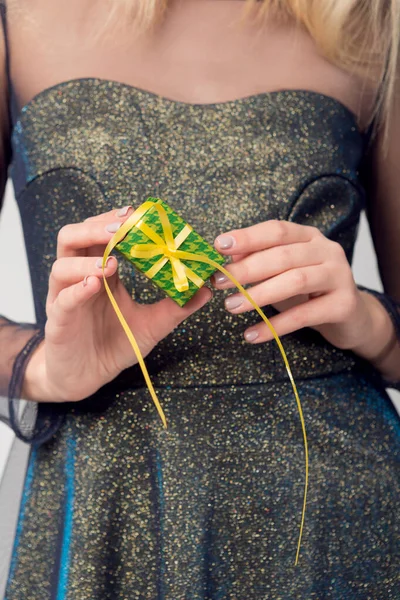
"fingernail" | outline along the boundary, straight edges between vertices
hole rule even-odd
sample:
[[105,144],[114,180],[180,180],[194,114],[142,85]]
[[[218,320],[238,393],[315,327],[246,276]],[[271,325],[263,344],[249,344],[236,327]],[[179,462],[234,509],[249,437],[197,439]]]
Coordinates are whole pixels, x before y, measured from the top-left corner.
[[228,277],[222,273],[218,273],[214,275],[214,280],[217,285],[225,283],[228,279]]
[[232,248],[235,244],[235,238],[231,236],[227,235],[223,235],[216,238],[216,242],[221,249],[227,249]]
[[106,231],[110,233],[114,233],[120,228],[121,224],[122,223],[116,222],[115,222],[106,226]]
[[117,211],[117,215],[118,217],[122,217],[126,216],[128,212],[131,207],[132,206],[125,206]]
[[85,287],[87,286],[88,276],[89,278],[88,274],[87,277],[86,275],[82,283],[84,288]]
[[[96,262],[96,267],[98,268],[102,268],[102,263],[103,259],[101,258],[99,258]],[[106,260],[105,267],[107,267],[110,259],[112,258],[110,257],[109,256]]]
[[256,340],[259,336],[258,332],[254,330],[253,331],[249,331],[244,334],[245,340],[248,342],[252,342]]
[[225,307],[229,310],[237,308],[243,304],[244,299],[243,297],[239,295],[240,296],[231,296],[225,299]]

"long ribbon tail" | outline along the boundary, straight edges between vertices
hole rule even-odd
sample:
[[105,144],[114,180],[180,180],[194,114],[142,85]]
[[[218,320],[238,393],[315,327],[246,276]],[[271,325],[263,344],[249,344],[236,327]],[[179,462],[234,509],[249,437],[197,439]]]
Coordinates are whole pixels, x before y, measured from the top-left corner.
[[[305,480],[302,511],[298,541],[295,562],[296,567],[298,563],[304,526],[309,478],[309,462],[308,443],[303,412],[302,407],[297,388],[289,363],[287,356],[279,337],[275,329],[268,318],[246,290],[230,272],[218,263],[207,257],[202,258],[201,262],[206,262],[220,271],[229,278],[251,304],[271,331],[281,353],[295,396],[302,429],[305,455]],[[187,260],[196,260],[196,256],[185,252]]]
[[150,393],[161,419],[165,428],[167,428],[167,423],[165,415],[153,386],[142,355],[137,343],[126,321],[121,312],[104,275],[104,262],[103,265],[103,279],[106,291],[118,318],[129,340],[137,358]]
[[147,385],[152,398],[164,426],[164,428],[167,428],[167,423],[165,414],[162,408],[152,383],[141,352],[135,338],[118,305],[107,282],[104,271],[108,257],[115,246],[126,234],[133,225],[135,212],[120,228],[112,238],[108,244],[104,252],[102,262],[102,271],[104,284],[107,294],[116,314],[133,349],[137,358]]

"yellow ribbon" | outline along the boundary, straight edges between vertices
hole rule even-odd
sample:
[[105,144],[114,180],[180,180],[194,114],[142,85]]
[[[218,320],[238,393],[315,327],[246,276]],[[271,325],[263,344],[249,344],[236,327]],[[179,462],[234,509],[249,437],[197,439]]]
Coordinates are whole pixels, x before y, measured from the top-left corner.
[[131,246],[131,256],[137,258],[152,258],[161,254],[161,258],[145,273],[151,280],[158,273],[169,260],[171,264],[174,282],[176,289],[180,292],[187,291],[189,288],[188,280],[191,280],[197,287],[201,287],[205,281],[201,278],[176,257],[176,251],[192,231],[191,226],[187,224],[174,239],[172,229],[165,209],[160,204],[154,204],[154,208],[157,210],[163,230],[164,239],[153,230],[141,219],[135,226],[143,232],[155,244],[143,244]]
[[[187,290],[190,277],[190,270],[182,263],[180,259],[202,262],[212,266],[226,275],[255,309],[270,330],[278,346],[284,362],[294,393],[302,427],[305,455],[305,481],[302,511],[295,563],[298,564],[299,556],[304,525],[308,486],[309,472],[308,444],[302,407],[297,389],[286,354],[279,337],[269,320],[261,309],[246,290],[229,271],[215,261],[205,256],[198,255],[184,251],[178,249],[181,243],[179,236],[182,232],[174,239],[172,228],[165,210],[161,205],[148,200],[141,205],[125,222],[113,236],[107,245],[103,255],[102,265],[104,285],[109,298],[119,320],[129,340],[137,358],[152,398],[165,428],[167,427],[166,418],[155,391],[137,343],[109,287],[104,271],[107,259],[113,249],[126,235],[134,226],[138,226],[147,235],[151,232],[148,237],[153,240],[155,244],[145,244],[133,247],[135,256],[139,258],[150,258],[161,254],[162,258],[154,264],[159,266],[158,271],[169,260],[171,264],[176,288],[180,291]],[[145,213],[153,207],[158,211],[163,229],[164,239],[153,231],[141,220]],[[154,265],[147,273],[155,269]]]

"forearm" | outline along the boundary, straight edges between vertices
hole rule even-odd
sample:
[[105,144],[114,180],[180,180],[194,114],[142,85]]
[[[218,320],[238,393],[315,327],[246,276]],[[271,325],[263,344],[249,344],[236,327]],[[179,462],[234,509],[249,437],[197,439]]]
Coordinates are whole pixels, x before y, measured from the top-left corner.
[[365,303],[367,303],[370,316],[370,322],[367,327],[361,343],[356,347],[352,349],[354,353],[370,362],[381,374],[384,379],[395,382],[400,381],[400,346],[392,319],[379,300],[370,294],[362,291],[361,293]]

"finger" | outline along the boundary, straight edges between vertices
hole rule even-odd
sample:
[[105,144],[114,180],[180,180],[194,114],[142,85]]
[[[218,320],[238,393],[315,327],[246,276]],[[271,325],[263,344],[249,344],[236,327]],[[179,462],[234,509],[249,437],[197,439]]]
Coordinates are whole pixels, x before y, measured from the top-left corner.
[[322,235],[319,230],[313,227],[302,225],[287,221],[273,220],[269,220],[246,228],[235,230],[222,234],[215,239],[215,246],[218,251],[225,255],[231,255],[254,252],[269,248],[278,245],[283,245],[309,241],[314,237],[318,235]]
[[[260,307],[277,303],[292,297],[304,294],[320,293],[329,292],[332,288],[333,279],[331,275],[331,270],[325,265],[319,265],[300,268],[291,270],[272,278],[249,289],[247,291],[253,299]],[[251,303],[241,294],[235,294],[225,298],[225,308],[232,313],[237,314],[253,310]]]
[[[101,279],[103,275],[102,266],[102,257],[93,258],[83,257],[64,257],[54,261],[49,280],[49,289],[47,301],[48,306],[52,304],[61,290],[84,280],[84,278],[91,275]],[[111,276],[117,271],[118,263],[114,256],[108,257],[104,273],[107,278]]]
[[[115,223],[119,221],[123,222],[129,217],[130,217],[133,211],[134,210],[132,206],[126,206],[119,209],[114,209],[105,213],[104,213],[87,218],[84,222],[95,222],[99,223],[102,222],[106,225],[110,223]],[[104,249],[104,245],[98,245],[94,246],[87,250],[86,255],[95,257],[103,253]]]
[[100,290],[102,285],[100,281],[97,277],[91,276],[84,280],[61,290],[51,308],[51,313],[53,322],[56,326],[63,327],[71,325],[71,318],[77,310],[84,307]]
[[133,206],[126,206],[121,208],[113,209],[110,211],[96,215],[91,216],[84,220],[84,222],[102,221],[113,222],[113,220],[117,220],[125,217],[130,216],[133,210]]
[[244,253],[242,254],[232,255],[231,259],[232,263],[238,262],[239,261],[245,258],[251,254],[249,253]]
[[[292,333],[305,327],[315,327],[327,322],[332,319],[332,308],[328,293],[327,295],[309,300],[271,318],[270,321],[279,337],[287,334]],[[244,332],[244,339],[250,343],[260,343],[272,340],[274,336],[268,327],[263,321],[249,328]]]
[[152,305],[141,305],[144,312],[149,314],[144,314],[141,322],[146,327],[146,331],[141,332],[142,336],[149,338],[152,346],[156,345],[160,341],[175,329],[179,324],[206,304],[212,298],[212,292],[208,287],[203,286],[184,307],[180,307],[170,298],[166,298]]
[[[282,246],[278,246],[262,251],[250,254],[241,260],[226,266],[226,268],[242,285],[252,283],[263,281],[284,272],[295,268],[321,264],[327,255],[327,249],[324,244],[315,244],[312,239],[310,242],[293,244]],[[212,284],[221,289],[228,289],[235,286],[223,273],[216,273],[212,279]]]
[[57,258],[69,257],[86,256],[88,248],[96,247],[98,256],[98,248],[104,248],[115,233],[127,217],[125,217],[117,221],[106,222],[102,220],[92,221],[86,221],[81,223],[65,225],[59,232],[57,243]]

